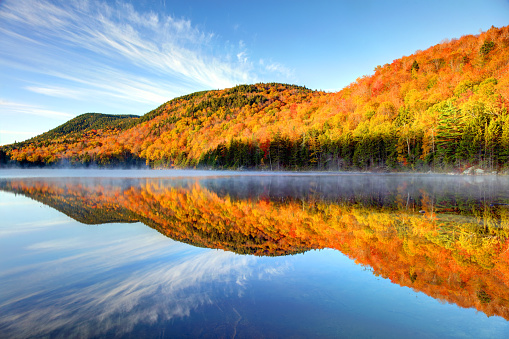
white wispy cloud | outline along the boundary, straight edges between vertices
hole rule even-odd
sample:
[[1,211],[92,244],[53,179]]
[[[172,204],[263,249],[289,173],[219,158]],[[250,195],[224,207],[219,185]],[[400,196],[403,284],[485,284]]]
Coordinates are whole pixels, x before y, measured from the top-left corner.
[[66,98],[77,99],[81,98],[80,91],[66,88],[62,87],[52,86],[47,87],[41,86],[28,86],[24,89],[37,93],[55,97],[61,97]]
[[42,116],[42,117],[58,119],[65,118],[70,118],[74,116],[74,115],[66,112],[62,112],[45,109],[42,107],[37,106],[23,103],[7,101],[7,100],[0,99],[0,114],[24,114]]
[[246,52],[240,52],[237,54],[237,58],[241,63],[245,63],[249,60],[248,59],[246,55]]
[[[132,5],[118,2],[112,5],[99,1],[77,1],[8,0],[0,4],[0,41],[3,47],[0,53],[0,63],[26,71],[36,72],[66,83],[66,87],[55,85],[35,85],[25,87],[30,91],[51,96],[86,100],[99,94],[119,100],[155,103],[159,104],[172,97],[197,90],[229,87],[239,83],[256,82],[257,78],[247,57],[244,42],[235,47],[231,58],[232,46],[227,46],[228,42],[222,42],[212,33],[200,31],[188,20],[152,12],[143,13],[135,10]],[[79,92],[72,86],[79,86]]]
[[263,59],[259,59],[259,64],[263,67],[266,72],[278,74],[287,78],[294,78],[295,76],[295,72],[291,69],[287,67],[282,64],[275,62],[267,62]]

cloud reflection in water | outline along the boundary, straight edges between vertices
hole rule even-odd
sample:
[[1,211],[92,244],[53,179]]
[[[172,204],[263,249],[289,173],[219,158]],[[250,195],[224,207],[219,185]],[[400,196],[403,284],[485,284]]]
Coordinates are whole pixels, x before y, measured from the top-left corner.
[[75,336],[100,336],[108,333],[125,334],[130,332],[138,325],[152,325],[179,317],[185,317],[202,305],[211,305],[216,300],[243,295],[250,278],[264,279],[287,269],[284,265],[278,268],[255,265],[258,258],[238,255],[225,251],[196,248],[170,240],[140,225],[103,225],[103,238],[97,238],[93,231],[82,225],[73,225],[82,228],[77,236],[37,242],[27,245],[24,250],[28,255],[48,259],[4,271],[0,277],[3,293],[0,305],[0,312],[4,315],[0,319],[1,334],[8,336],[14,334],[22,337],[48,335],[60,337]]

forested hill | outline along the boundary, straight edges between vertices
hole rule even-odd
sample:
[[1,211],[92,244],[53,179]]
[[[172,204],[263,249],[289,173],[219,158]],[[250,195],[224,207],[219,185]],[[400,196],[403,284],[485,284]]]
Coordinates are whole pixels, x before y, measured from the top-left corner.
[[158,167],[190,167],[296,169],[367,169],[394,170],[460,169],[474,165],[499,171],[509,164],[509,27],[492,28],[486,32],[447,41],[375,68],[374,75],[364,76],[337,93],[312,91],[303,87],[275,83],[267,84],[243,85],[228,89],[199,92],[171,100],[141,117],[122,124],[116,122],[106,128],[80,133],[63,134],[41,141],[33,139],[21,144],[2,147],[4,160],[24,164],[50,164],[68,161],[74,164],[100,164],[144,163]]
[[139,117],[135,115],[119,115],[96,113],[85,113],[74,118],[56,128],[42,134],[26,141],[27,144],[31,143],[48,142],[63,136],[68,137],[73,136],[80,137],[83,133],[99,129],[103,130],[110,129],[125,129],[133,125]]

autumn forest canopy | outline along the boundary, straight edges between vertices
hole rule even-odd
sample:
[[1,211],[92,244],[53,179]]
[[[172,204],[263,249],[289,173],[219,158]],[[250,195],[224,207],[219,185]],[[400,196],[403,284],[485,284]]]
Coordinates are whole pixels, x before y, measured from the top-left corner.
[[294,170],[298,169],[329,170],[460,170],[471,166],[500,171],[509,168],[509,26],[501,28],[492,28],[476,36],[470,35],[444,42],[375,68],[373,75],[362,77],[337,93],[310,90],[304,87],[277,83],[262,83],[217,90],[199,92],[176,98],[141,116],[89,113],[81,115],[50,131],[26,141],[0,147],[0,164],[30,166],[56,165],[83,166],[134,166],[200,168]]

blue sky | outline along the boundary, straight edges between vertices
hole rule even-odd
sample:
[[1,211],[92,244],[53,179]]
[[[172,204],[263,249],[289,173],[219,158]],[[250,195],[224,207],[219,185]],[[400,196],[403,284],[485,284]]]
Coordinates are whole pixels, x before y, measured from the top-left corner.
[[352,1],[226,1],[116,0],[112,1],[80,0],[0,0],[0,144],[24,140],[49,130],[80,114],[88,112],[141,115],[175,97],[201,90],[227,88],[238,84],[262,82],[281,82],[303,85],[309,88],[331,91],[339,90],[361,76],[371,74],[376,66],[427,48],[444,40],[485,31],[492,26],[501,27],[509,24],[509,0],[449,1]]

